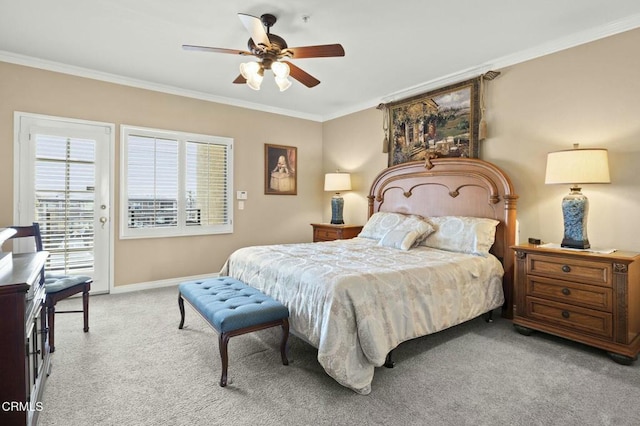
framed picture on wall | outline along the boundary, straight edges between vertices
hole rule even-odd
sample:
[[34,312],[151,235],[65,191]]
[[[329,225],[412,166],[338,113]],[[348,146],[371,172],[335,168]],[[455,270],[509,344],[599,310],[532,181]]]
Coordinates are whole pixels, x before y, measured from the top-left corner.
[[388,105],[389,118],[388,137],[391,143],[388,162],[390,166],[410,161],[423,160],[427,157],[463,157],[478,158],[479,92],[480,78],[475,78],[400,101]]
[[279,145],[265,144],[265,194],[272,195],[297,195],[297,147]]

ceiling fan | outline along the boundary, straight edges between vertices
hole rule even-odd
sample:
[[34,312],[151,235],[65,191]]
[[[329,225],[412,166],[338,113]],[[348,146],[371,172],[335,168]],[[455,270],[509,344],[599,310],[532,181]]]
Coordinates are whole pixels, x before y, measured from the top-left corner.
[[282,92],[291,86],[291,81],[286,77],[290,76],[310,88],[318,85],[320,81],[289,61],[291,59],[345,56],[344,48],[339,44],[335,44],[295,47],[290,48],[282,37],[275,34],[270,33],[270,28],[276,23],[277,19],[273,14],[264,14],[259,18],[247,14],[239,13],[239,18],[251,37],[248,41],[248,51],[204,46],[186,45],[181,46],[186,50],[203,51],[258,57],[258,60],[240,64],[240,75],[232,82],[238,84],[245,83],[254,90],[259,90],[265,71],[270,69],[274,72],[276,83]]

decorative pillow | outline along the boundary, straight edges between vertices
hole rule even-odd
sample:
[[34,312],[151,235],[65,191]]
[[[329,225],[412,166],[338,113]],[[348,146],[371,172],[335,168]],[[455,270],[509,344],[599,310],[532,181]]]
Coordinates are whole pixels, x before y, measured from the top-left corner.
[[369,238],[379,240],[383,238],[388,232],[410,218],[416,218],[421,221],[424,220],[419,216],[388,212],[375,212],[369,219],[358,236],[365,238]]
[[400,249],[406,251],[416,245],[430,234],[434,232],[433,226],[429,223],[416,217],[406,220],[396,227],[385,234],[383,238],[379,241],[378,245]]
[[495,232],[498,221],[487,218],[464,217],[458,216],[442,216],[440,217],[430,217],[428,220],[437,228],[435,232],[426,237],[422,244],[429,247],[445,250],[479,255],[486,256],[495,240]]

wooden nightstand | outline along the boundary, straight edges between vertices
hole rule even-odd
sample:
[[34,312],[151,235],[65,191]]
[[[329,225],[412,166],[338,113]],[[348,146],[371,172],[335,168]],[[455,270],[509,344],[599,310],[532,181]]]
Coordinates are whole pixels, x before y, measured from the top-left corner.
[[640,253],[617,251],[610,254],[604,254],[548,248],[532,245],[520,245],[512,247],[516,255],[516,264],[514,284],[514,327],[522,334],[528,335],[537,330],[563,337],[605,350],[615,362],[627,365],[636,360],[640,349]]
[[313,242],[326,241],[345,239],[350,239],[356,237],[362,230],[363,226],[359,225],[345,225],[323,224],[310,224],[313,228]]

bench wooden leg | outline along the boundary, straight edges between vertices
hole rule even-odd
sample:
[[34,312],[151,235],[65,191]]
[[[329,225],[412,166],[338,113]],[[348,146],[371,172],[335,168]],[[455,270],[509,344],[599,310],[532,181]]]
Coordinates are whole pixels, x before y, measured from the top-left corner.
[[184,322],[185,318],[185,314],[184,301],[181,293],[179,293],[178,302],[180,312],[181,316],[180,324],[179,325],[179,329],[183,329]]
[[228,359],[228,341],[231,336],[227,333],[220,333],[218,337],[219,337],[219,348],[222,364],[222,370],[220,382],[220,387],[225,387],[227,384]]
[[283,335],[281,343],[281,353],[282,361],[283,365],[287,365],[289,364],[287,356],[287,344],[289,333],[289,323],[287,318],[283,319],[282,324]]

